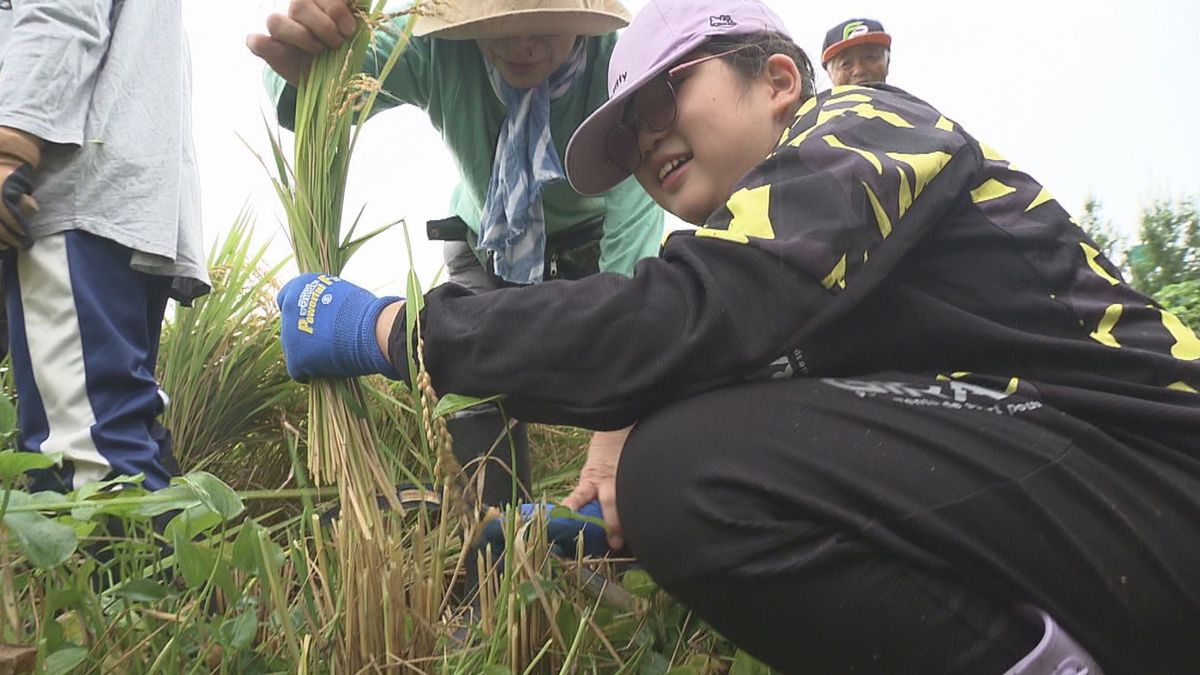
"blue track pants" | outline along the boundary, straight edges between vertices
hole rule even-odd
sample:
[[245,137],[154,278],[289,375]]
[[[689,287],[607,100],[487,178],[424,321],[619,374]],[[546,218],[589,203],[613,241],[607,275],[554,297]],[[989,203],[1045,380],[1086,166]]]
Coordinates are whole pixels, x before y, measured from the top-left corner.
[[170,458],[169,436],[156,420],[164,408],[164,398],[155,379],[155,363],[171,278],[140,273],[130,268],[131,251],[115,242],[80,231],[69,231],[38,239],[30,249],[7,256],[4,267],[10,325],[13,371],[18,397],[19,446],[25,451],[63,453],[63,468],[36,474],[33,487],[37,490],[72,490],[90,482],[121,475],[145,474],[145,488],[160,489],[168,484],[174,460]]

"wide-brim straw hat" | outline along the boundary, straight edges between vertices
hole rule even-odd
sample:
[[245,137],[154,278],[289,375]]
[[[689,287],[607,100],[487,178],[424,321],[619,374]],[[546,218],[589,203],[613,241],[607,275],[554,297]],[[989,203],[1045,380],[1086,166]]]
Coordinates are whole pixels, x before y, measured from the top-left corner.
[[424,0],[421,4],[420,16],[414,28],[414,35],[456,40],[544,35],[600,35],[613,32],[628,25],[631,19],[629,11],[617,0]]

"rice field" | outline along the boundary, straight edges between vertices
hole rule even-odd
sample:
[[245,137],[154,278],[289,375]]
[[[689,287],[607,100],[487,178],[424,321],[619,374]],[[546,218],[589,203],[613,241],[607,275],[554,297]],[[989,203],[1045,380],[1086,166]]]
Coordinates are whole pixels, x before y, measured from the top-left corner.
[[[159,377],[174,401],[167,414],[184,474],[169,488],[152,494],[141,489],[135,475],[66,494],[27,492],[23,473],[56,459],[7,450],[0,454],[0,673],[451,673],[496,675],[526,673],[764,673],[768,671],[715,634],[662,592],[634,561],[563,559],[551,554],[541,522],[520,523],[504,515],[507,545],[501,557],[477,551],[484,515],[477,510],[424,507],[379,510],[370,539],[348,518],[322,519],[334,506],[344,507],[342,487],[316,483],[309,469],[309,391],[288,379],[279,352],[277,311],[274,306],[278,267],[252,246],[248,217],[209,255],[215,291],[191,308],[178,310],[165,327]],[[413,396],[399,384],[369,377],[362,384],[362,404],[348,413],[373,431],[384,482],[445,485],[427,426],[436,414],[421,415]],[[584,430],[533,426],[535,490],[550,500],[568,493],[587,444]],[[11,448],[16,418],[10,397],[0,395],[0,434]]]
[[[164,326],[158,376],[173,402],[165,415],[183,473],[164,491],[146,492],[139,476],[126,476],[64,494],[28,491],[25,472],[51,466],[59,457],[14,452],[16,413],[11,395],[0,395],[0,518],[0,673],[426,673],[506,675],[533,673],[750,674],[770,672],[711,631],[663,593],[633,560],[562,558],[550,551],[543,522],[480,508],[453,455],[443,416],[455,403],[440,401],[416,355],[416,390],[379,378],[298,385],[287,377],[278,338],[279,316],[274,302],[284,261],[267,261],[266,248],[252,246],[252,216],[245,213],[208,257],[214,290],[190,308],[179,308]],[[357,71],[371,45],[372,31],[387,24],[382,1],[362,1],[359,36],[317,60],[299,91],[293,146],[272,129],[273,157],[263,160],[283,204],[295,261],[300,270],[339,273],[354,252],[381,230],[355,237],[358,222],[343,224],[345,180],[359,129],[353,121],[368,114],[380,88]],[[589,436],[583,430],[534,426],[535,492],[550,501],[571,491]],[[482,527],[494,519],[503,523],[503,552],[483,546]],[[396,485],[435,486],[417,503],[400,503]],[[414,276],[405,295],[422,297]]]

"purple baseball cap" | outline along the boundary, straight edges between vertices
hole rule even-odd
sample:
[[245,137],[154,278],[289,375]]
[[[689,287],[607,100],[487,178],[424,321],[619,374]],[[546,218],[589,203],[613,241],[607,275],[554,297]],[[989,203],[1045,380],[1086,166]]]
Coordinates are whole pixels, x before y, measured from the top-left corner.
[[573,135],[566,152],[566,172],[572,187],[582,195],[598,195],[610,190],[631,175],[609,160],[606,144],[607,135],[620,121],[627,102],[642,86],[715,36],[775,32],[791,37],[781,19],[760,0],[650,0],[621,34],[612,54],[608,74],[609,100],[586,119]]

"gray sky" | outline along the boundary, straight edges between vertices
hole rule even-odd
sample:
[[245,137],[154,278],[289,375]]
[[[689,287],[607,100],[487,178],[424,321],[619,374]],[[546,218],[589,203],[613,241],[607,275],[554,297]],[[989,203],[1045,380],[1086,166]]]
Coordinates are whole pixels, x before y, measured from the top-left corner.
[[[1200,195],[1200,128],[1195,121],[1200,107],[1197,67],[1200,62],[1200,4],[1187,0],[1068,2],[1012,0],[1002,4],[936,0],[867,0],[821,3],[767,0],[791,29],[795,39],[817,61],[825,30],[847,17],[867,16],[881,20],[894,39],[890,82],[926,100],[1042,182],[1074,214],[1091,191],[1103,202],[1104,214],[1124,231],[1133,232],[1141,209],[1155,199]],[[265,31],[265,17],[285,0],[189,0],[183,4],[193,54],[196,136],[201,168],[206,243],[222,237],[244,204],[257,213],[256,238],[272,239],[276,260],[289,251],[269,176],[253,155],[270,156],[265,124],[273,117],[261,87],[261,63],[243,46],[246,34]],[[450,193],[458,178],[454,163],[422,111],[410,108],[386,112],[367,124],[354,160],[346,202],[350,217],[365,205],[363,231],[404,218],[410,225],[418,274],[428,286],[440,266],[440,246],[424,240],[424,221],[447,215]],[[397,228],[357,254],[344,275],[365,286],[398,294],[409,267],[402,233]],[[634,13],[646,4],[644,0],[625,0]],[[829,85],[821,71],[818,87]]]

